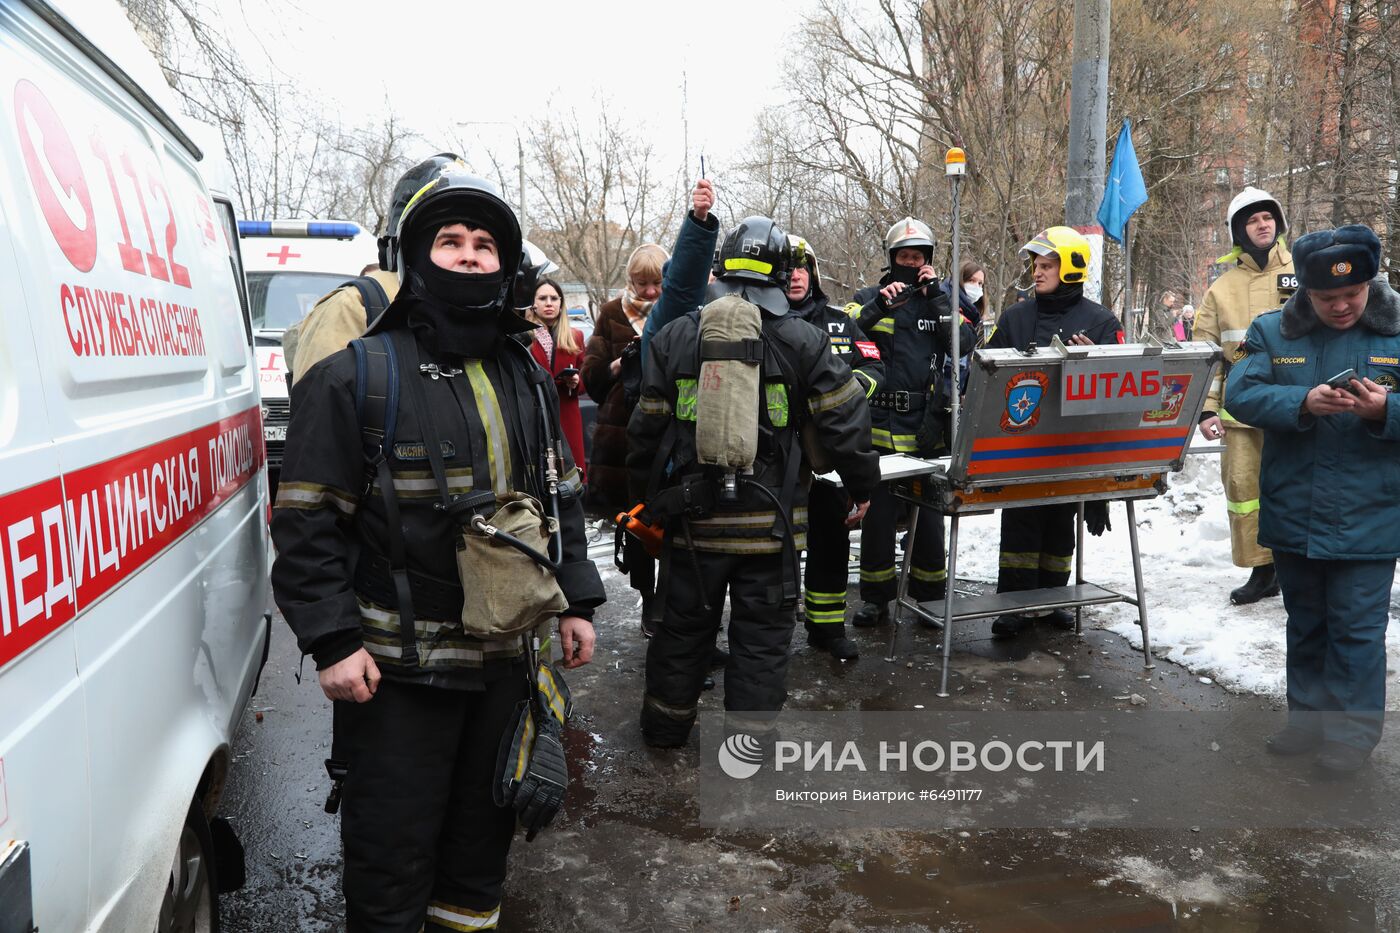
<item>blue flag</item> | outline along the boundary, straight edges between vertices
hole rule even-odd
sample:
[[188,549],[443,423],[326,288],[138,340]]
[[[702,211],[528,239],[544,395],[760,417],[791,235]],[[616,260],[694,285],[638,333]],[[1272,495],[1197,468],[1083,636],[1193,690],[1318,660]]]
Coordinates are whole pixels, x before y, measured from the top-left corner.
[[1133,213],[1149,199],[1141,171],[1133,146],[1130,121],[1125,118],[1115,148],[1108,180],[1097,216],[1106,236],[1122,244],[1126,223]]

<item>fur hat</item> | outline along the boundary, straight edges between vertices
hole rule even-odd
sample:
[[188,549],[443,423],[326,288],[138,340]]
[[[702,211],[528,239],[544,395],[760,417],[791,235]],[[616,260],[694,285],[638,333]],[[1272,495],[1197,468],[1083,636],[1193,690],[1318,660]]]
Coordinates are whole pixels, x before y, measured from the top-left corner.
[[1367,226],[1358,224],[1309,233],[1297,240],[1291,252],[1301,288],[1316,290],[1340,288],[1363,283],[1375,278],[1379,269],[1381,250],[1381,244],[1376,234]]

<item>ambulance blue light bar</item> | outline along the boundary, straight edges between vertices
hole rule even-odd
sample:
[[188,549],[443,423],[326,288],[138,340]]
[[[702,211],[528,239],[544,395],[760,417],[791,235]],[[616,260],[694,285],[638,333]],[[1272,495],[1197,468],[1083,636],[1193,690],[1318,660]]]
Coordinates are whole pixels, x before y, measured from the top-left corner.
[[292,237],[318,237],[347,239],[355,237],[361,233],[360,225],[351,222],[333,221],[268,221],[238,220],[238,228],[240,236],[249,237],[273,236]]

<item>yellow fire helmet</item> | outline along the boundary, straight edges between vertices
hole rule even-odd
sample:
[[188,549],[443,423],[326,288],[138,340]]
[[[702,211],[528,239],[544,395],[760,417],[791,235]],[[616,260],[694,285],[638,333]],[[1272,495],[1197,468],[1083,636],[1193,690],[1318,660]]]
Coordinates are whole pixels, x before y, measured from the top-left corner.
[[1090,259],[1090,244],[1085,238],[1068,226],[1052,226],[1042,231],[1024,245],[1020,251],[1020,256],[1027,260],[1033,255],[1047,256],[1056,255],[1060,258],[1060,281],[1069,284],[1077,284],[1085,281]]

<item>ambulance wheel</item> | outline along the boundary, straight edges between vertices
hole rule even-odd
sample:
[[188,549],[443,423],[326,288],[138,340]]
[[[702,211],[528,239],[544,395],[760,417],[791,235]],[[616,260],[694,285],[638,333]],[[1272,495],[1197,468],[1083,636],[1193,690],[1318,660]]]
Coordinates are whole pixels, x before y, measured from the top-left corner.
[[210,829],[198,800],[191,804],[181,832],[156,927],[156,933],[219,933],[218,898],[215,884],[214,845]]

